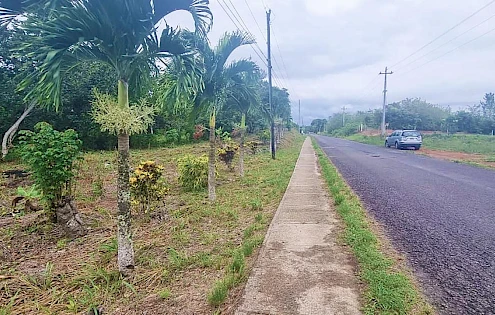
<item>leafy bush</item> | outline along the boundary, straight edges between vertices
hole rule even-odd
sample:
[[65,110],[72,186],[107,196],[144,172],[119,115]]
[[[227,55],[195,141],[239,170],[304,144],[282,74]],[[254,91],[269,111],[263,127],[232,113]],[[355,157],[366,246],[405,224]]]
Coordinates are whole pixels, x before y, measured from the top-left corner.
[[184,188],[191,191],[203,189],[207,186],[208,178],[208,157],[205,155],[198,157],[191,155],[187,155],[182,158],[178,160],[179,184]]
[[179,143],[180,137],[179,132],[175,129],[170,129],[165,132],[165,141],[168,145],[169,144],[175,145]]
[[71,129],[61,132],[53,129],[51,125],[45,122],[41,122],[35,125],[35,131],[21,131],[20,144],[21,144],[20,151],[22,160],[26,163],[33,174],[33,178],[36,186],[40,189],[43,195],[42,200],[46,202],[50,208],[63,199],[63,197],[71,195],[71,184],[75,174],[75,162],[81,159],[81,147],[82,143],[78,138],[77,133]]
[[258,141],[249,141],[244,145],[249,148],[252,154],[256,154],[261,146],[262,146],[262,143]]
[[161,179],[164,167],[155,163],[154,161],[146,161],[140,163],[131,176],[129,180],[130,183],[131,193],[133,197],[133,203],[140,204],[142,209],[146,214],[150,209],[151,203],[160,199],[167,191]]
[[266,129],[266,130],[261,131],[258,135],[260,141],[264,144],[269,143],[270,141],[270,131]]

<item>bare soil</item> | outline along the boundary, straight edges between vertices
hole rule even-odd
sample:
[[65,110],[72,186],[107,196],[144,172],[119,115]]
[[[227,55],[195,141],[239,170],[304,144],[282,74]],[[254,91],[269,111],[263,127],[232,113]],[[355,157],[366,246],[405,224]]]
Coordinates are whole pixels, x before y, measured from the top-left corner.
[[473,163],[492,168],[495,168],[495,161],[491,162],[487,161],[487,156],[481,154],[477,154],[458,152],[447,151],[422,148],[422,149],[416,152],[418,154],[422,154],[428,156],[445,160],[453,161],[458,162]]

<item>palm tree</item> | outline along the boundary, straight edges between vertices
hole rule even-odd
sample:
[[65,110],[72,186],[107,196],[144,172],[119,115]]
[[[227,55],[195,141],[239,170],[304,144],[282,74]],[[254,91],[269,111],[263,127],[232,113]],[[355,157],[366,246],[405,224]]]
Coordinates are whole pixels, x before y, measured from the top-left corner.
[[[64,75],[80,62],[90,60],[99,60],[112,66],[118,77],[118,110],[125,111],[129,109],[129,84],[134,87],[140,87],[152,73],[158,71],[157,61],[166,66],[173,64],[175,69],[185,70],[194,63],[194,50],[183,42],[182,31],[167,26],[159,36],[156,25],[173,11],[188,10],[194,19],[197,32],[201,38],[208,32],[212,21],[212,15],[208,6],[209,0],[79,0],[28,0],[24,6],[0,9],[0,23],[11,21],[14,11],[25,13],[21,23],[26,33],[32,35],[30,41],[22,47],[30,56],[39,61],[38,71],[25,79],[22,86],[34,84],[34,88],[27,94],[28,98],[35,99],[41,104],[58,108],[60,104],[61,84]],[[120,272],[125,275],[134,269],[134,253],[131,235],[130,216],[129,165],[129,135],[131,131],[125,127],[125,122],[118,126],[118,263]],[[199,89],[197,82],[183,71],[179,72],[182,77],[178,84],[172,86],[176,89],[173,94],[179,96],[181,87],[189,92],[191,87]]]
[[246,117],[249,111],[253,109],[257,106],[261,109],[261,101],[259,93],[261,86],[261,72],[257,71],[256,73],[246,73],[239,76],[234,80],[234,87],[231,91],[231,98],[233,102],[233,107],[241,113],[240,135],[241,135],[239,146],[239,173],[242,178],[244,175],[244,154],[245,148],[244,148],[246,129]]
[[209,125],[209,144],[208,189],[209,200],[213,202],[216,198],[215,168],[216,162],[215,132],[216,124],[216,113],[227,103],[232,92],[239,87],[240,81],[242,75],[249,75],[258,71],[258,66],[250,60],[243,59],[226,63],[234,50],[244,45],[254,44],[254,40],[248,34],[241,32],[234,32],[232,33],[225,33],[213,50],[206,41],[201,41],[196,43],[203,56],[204,61],[203,90],[196,95],[194,102],[196,107],[203,109],[208,111],[210,116]]

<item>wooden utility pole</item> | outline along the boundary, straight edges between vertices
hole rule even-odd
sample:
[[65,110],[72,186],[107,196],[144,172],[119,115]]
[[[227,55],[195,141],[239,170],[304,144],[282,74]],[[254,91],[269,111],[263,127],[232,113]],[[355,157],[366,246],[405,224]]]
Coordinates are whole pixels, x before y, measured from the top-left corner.
[[272,98],[272,76],[271,53],[271,37],[270,24],[271,8],[266,12],[267,22],[267,53],[268,71],[269,93],[269,99],[271,122],[270,120],[271,127],[270,125],[271,141],[271,149],[272,159],[276,158],[275,146],[274,127],[274,112]]
[[386,132],[386,126],[385,122],[386,118],[386,104],[387,84],[387,75],[390,75],[394,73],[392,71],[388,73],[388,68],[386,67],[384,73],[380,72],[379,74],[381,75],[385,75],[384,84],[384,88],[383,95],[384,93],[383,102],[382,116],[381,131],[381,135],[384,136],[385,136]]

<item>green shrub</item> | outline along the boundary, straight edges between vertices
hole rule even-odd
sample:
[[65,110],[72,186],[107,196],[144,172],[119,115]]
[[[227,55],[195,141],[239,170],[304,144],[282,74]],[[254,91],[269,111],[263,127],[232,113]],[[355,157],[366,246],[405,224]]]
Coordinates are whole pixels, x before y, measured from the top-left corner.
[[179,132],[176,130],[178,129],[170,129],[165,132],[165,141],[166,143],[171,145],[175,145],[179,143],[180,137]]
[[41,122],[35,125],[35,131],[21,131],[20,142],[21,145],[20,150],[22,161],[27,164],[32,173],[35,184],[41,191],[43,196],[42,200],[46,202],[50,208],[63,199],[63,197],[71,195],[71,184],[75,174],[75,162],[81,159],[81,149],[82,143],[78,138],[77,133],[71,129],[61,132],[53,129],[51,125],[45,122]]
[[146,161],[140,163],[131,176],[129,180],[130,184],[131,192],[133,199],[133,203],[141,205],[141,210],[143,210],[146,214],[150,209],[152,202],[158,201],[163,195],[167,193],[167,189],[164,184],[162,178],[162,173],[165,168],[161,165],[157,165],[155,161]]
[[270,142],[270,132],[267,128],[266,130],[261,131],[258,135],[260,141],[265,144]]
[[205,155],[198,157],[191,155],[187,155],[182,158],[178,160],[179,184],[184,188],[191,191],[200,190],[207,187],[208,177],[208,157]]

